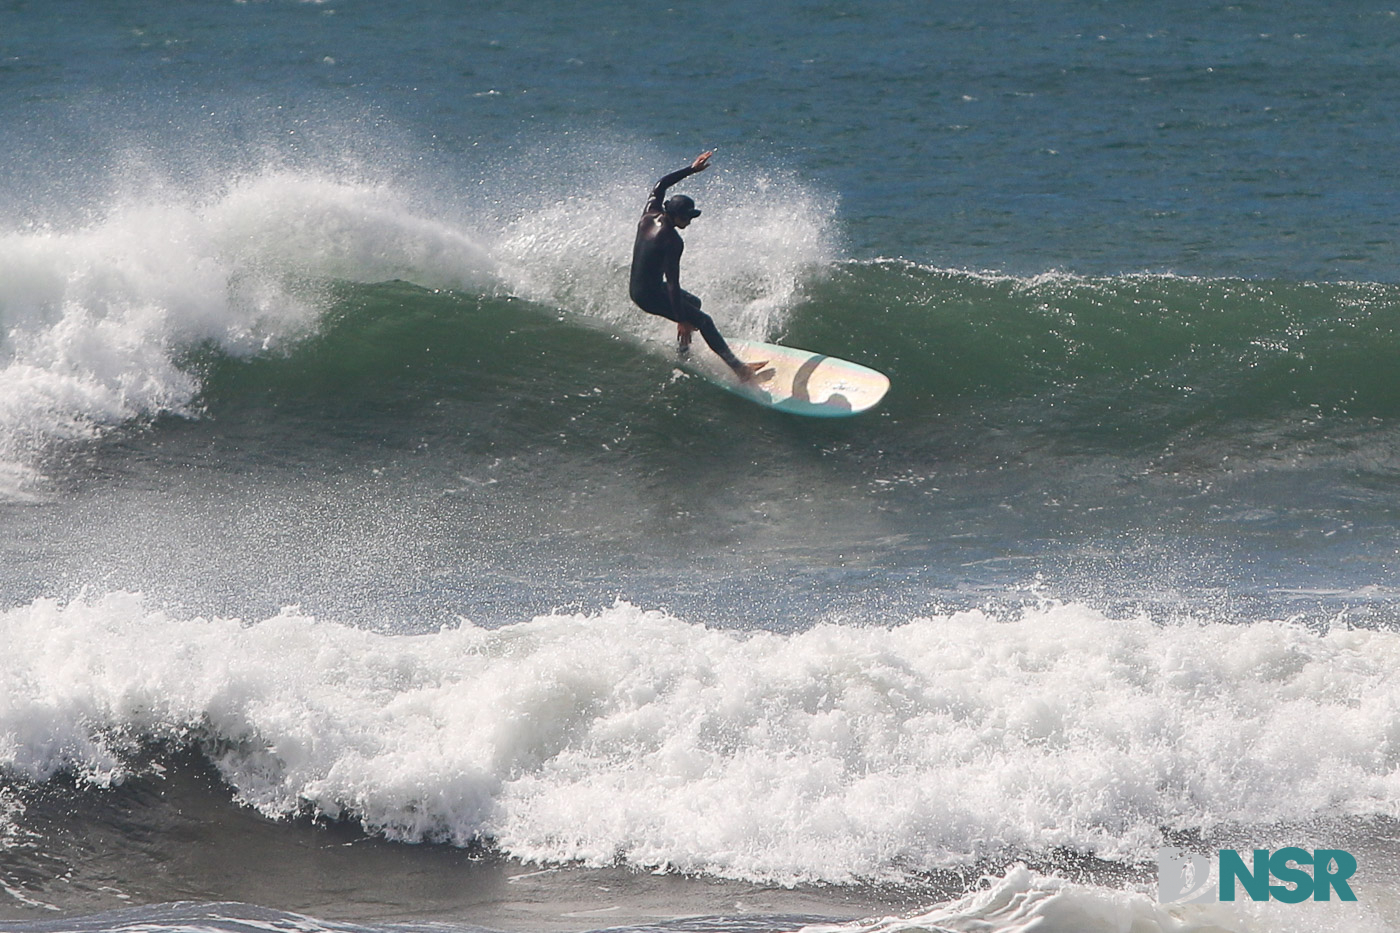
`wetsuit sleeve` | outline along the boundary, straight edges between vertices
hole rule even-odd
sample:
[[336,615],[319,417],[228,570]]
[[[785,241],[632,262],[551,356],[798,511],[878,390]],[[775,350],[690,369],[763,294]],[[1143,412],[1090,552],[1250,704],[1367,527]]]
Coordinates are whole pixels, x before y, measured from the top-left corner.
[[700,170],[690,166],[684,168],[671,173],[659,180],[652,190],[650,197],[644,208],[644,213],[661,211],[666,192],[671,186]]

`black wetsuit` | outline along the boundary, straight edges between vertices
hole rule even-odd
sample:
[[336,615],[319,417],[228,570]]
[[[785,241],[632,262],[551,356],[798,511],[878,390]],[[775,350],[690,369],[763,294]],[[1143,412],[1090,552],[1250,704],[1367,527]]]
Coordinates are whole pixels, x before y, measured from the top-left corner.
[[660,223],[658,215],[663,214],[663,199],[668,188],[698,170],[691,166],[666,175],[653,188],[638,225],[631,268],[630,297],[644,311],[697,329],[711,349],[736,371],[743,366],[724,341],[710,316],[700,310],[701,299],[679,288],[679,264],[684,245],[675,227]]

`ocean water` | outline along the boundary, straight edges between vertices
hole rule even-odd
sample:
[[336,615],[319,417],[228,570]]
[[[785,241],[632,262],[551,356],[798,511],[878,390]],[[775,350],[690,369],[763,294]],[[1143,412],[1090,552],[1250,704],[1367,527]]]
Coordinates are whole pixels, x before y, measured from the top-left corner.
[[[645,931],[649,933],[1375,931],[1400,927],[1400,191],[1400,14],[1380,3],[1094,3],[576,3],[14,1],[0,7],[0,931]],[[807,347],[878,367],[893,387],[876,412],[831,423],[765,411],[677,368],[669,327],[627,302],[630,236],[651,184],[710,148],[714,167],[682,184],[705,212],[687,231],[683,276],[725,333]],[[1286,847],[1351,851],[1357,902],[1175,905],[1158,900],[1157,850]]]

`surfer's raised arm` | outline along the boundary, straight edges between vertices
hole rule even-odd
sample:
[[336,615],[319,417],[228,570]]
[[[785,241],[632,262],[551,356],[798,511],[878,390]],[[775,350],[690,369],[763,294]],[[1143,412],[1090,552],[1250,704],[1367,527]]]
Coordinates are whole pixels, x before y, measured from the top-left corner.
[[713,149],[697,156],[690,166],[671,173],[663,177],[653,188],[643,213],[662,211],[665,192],[673,185],[687,177],[704,170],[709,166],[709,161],[713,155]]

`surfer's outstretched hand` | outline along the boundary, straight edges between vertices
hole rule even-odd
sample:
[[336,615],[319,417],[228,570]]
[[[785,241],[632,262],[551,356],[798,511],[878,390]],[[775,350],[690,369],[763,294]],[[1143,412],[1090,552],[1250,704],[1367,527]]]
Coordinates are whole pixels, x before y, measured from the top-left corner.
[[694,171],[702,171],[709,167],[709,161],[713,155],[713,150],[709,150],[696,157],[691,166]]

